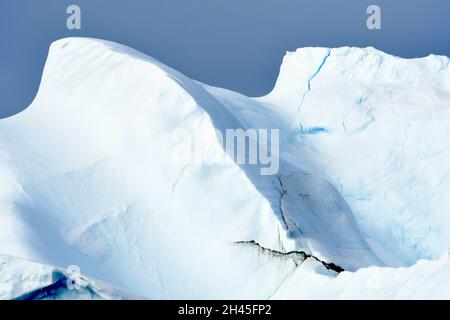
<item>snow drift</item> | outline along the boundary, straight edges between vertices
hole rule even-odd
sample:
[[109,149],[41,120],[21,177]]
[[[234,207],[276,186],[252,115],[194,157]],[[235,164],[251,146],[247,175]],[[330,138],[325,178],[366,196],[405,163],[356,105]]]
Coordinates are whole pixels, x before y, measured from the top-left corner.
[[[148,298],[198,298],[419,297],[413,289],[431,279],[443,290],[432,291],[439,297],[449,297],[446,253],[450,245],[449,199],[444,196],[450,191],[449,141],[445,134],[450,120],[450,66],[448,58],[435,56],[409,60],[390,56],[371,48],[306,48],[287,54],[282,64],[279,78],[273,92],[262,98],[252,98],[197,82],[139,52],[118,44],[95,39],[69,38],[52,43],[37,97],[23,113],[0,121],[0,253],[38,261],[54,266],[78,265],[84,274]],[[277,175],[261,177],[259,165],[239,165],[231,158],[218,140],[217,131],[251,128],[280,129],[280,169]],[[202,163],[181,164],[173,161],[173,133],[181,129],[189,132],[208,151]],[[387,276],[399,279],[397,284],[373,288],[370,277],[376,271],[382,282]],[[404,280],[412,278],[420,275],[412,287],[405,287]],[[226,159],[220,164],[208,161],[214,154]],[[415,263],[424,258],[441,261]],[[346,285],[358,290],[345,291]]]

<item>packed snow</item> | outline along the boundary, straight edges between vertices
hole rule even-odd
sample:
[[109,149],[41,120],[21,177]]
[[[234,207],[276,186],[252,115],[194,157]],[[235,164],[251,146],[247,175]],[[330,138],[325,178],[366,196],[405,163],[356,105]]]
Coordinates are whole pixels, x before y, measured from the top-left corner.
[[[238,93],[197,82],[146,55],[122,45],[97,39],[67,38],[52,43],[38,93],[32,104],[22,113],[0,121],[0,255],[0,298],[34,298],[36,289],[58,285],[65,272],[58,271],[57,278],[47,276],[72,264],[78,266],[87,281],[95,280],[108,285],[72,291],[62,285],[43,298],[120,298],[139,297],[164,299],[247,298],[259,299],[336,298],[450,298],[449,287],[450,209],[450,142],[446,134],[450,121],[450,65],[448,57],[434,56],[417,59],[401,59],[370,48],[303,48],[285,55],[275,89],[265,97],[251,98]],[[279,150],[279,172],[274,175],[261,175],[262,165],[238,164],[218,138],[228,129],[279,129]],[[173,159],[185,132],[203,151],[202,161],[183,163]]]

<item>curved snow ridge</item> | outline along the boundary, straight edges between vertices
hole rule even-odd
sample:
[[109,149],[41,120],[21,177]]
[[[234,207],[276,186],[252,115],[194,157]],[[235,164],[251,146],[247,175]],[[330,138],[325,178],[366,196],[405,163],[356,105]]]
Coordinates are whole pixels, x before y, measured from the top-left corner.
[[[188,132],[213,154],[225,154],[216,136],[216,128],[240,127],[239,122],[197,83],[126,47],[98,40],[80,39],[63,39],[52,44],[39,92],[31,107],[19,114],[0,122],[0,149],[5,150],[15,164],[15,178],[28,196],[18,202],[11,214],[18,222],[8,226],[11,231],[0,245],[0,252],[10,253],[13,246],[23,246],[21,256],[54,265],[79,265],[83,273],[150,298],[174,298],[227,297],[236,291],[252,269],[240,269],[240,262],[235,259],[236,249],[229,245],[232,240],[254,239],[268,247],[278,249],[281,242],[288,246],[289,241],[270,205],[249,180],[244,171],[229,158],[221,166],[208,161],[187,165],[174,162],[172,155],[175,143],[173,132],[180,129]],[[203,102],[216,121],[214,126],[209,114],[196,101]],[[2,201],[11,202],[12,195],[5,192]],[[28,227],[27,233],[20,232],[20,223]]]

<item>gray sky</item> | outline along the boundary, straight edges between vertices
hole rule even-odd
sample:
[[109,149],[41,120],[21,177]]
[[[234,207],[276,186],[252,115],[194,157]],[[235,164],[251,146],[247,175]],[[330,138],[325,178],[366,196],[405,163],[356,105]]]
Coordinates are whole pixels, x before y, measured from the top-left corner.
[[[420,57],[432,53],[450,56],[450,0],[444,0],[253,0],[38,0],[0,0],[0,118],[12,115],[26,108],[35,96],[50,43],[58,38],[73,36],[86,36],[107,39],[128,45],[154,57],[195,79],[209,84],[227,88],[253,96],[263,95],[272,89],[278,74],[280,64],[285,51],[307,46],[373,46],[386,52],[405,57]],[[66,26],[66,7],[71,4],[80,5],[82,13],[82,30],[68,30]],[[382,30],[370,30],[366,29],[367,8],[370,3],[380,5],[382,14]]]

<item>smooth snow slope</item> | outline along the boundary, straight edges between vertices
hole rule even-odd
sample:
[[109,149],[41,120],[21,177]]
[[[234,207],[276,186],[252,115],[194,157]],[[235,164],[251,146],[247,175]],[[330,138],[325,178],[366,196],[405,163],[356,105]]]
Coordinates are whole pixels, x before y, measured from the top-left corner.
[[[79,265],[84,273],[149,298],[276,298],[280,288],[292,286],[283,296],[299,287],[290,275],[301,273],[305,260],[334,284],[345,274],[327,270],[322,263],[332,263],[350,271],[373,265],[401,266],[414,263],[418,258],[438,258],[450,245],[449,234],[450,222],[445,210],[450,205],[444,196],[449,189],[447,174],[450,170],[445,137],[450,91],[448,58],[434,56],[416,60],[404,60],[386,55],[373,49],[302,49],[286,56],[274,91],[266,97],[254,99],[196,82],[145,55],[121,45],[101,40],[70,38],[52,43],[37,97],[28,109],[16,116],[0,121],[0,253],[41,261],[56,266]],[[274,176],[260,176],[258,166],[240,166],[226,156],[214,130],[223,131],[228,128],[280,128],[280,173]],[[173,133],[185,129],[202,142],[210,157],[217,153],[227,160],[224,164],[204,163],[185,165],[173,162]],[[283,254],[289,251],[302,251],[316,258],[308,258],[303,254]],[[402,289],[400,285],[389,289],[394,293]],[[414,129],[407,135],[403,126]],[[294,296],[308,296],[303,290]]]

